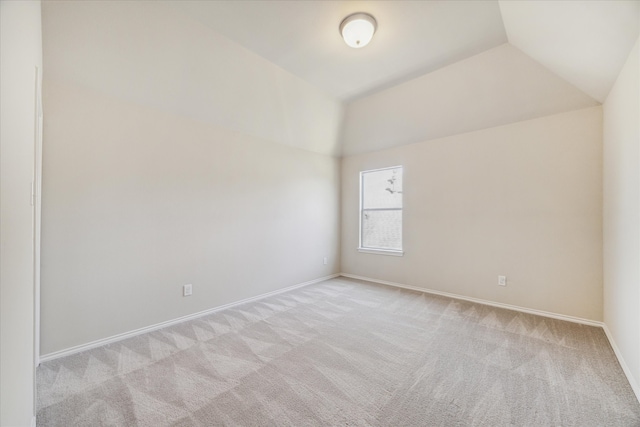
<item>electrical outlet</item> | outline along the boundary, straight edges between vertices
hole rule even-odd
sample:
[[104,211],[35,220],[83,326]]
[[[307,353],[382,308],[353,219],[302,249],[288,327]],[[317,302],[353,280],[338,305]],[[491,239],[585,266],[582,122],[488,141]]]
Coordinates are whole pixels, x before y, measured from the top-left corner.
[[327,257],[324,257],[323,260],[323,264],[326,265],[327,265],[328,259],[327,261]]
[[501,286],[506,286],[506,276],[498,276],[498,285]]
[[183,296],[191,296],[192,294],[192,284],[185,284],[187,285],[183,285]]

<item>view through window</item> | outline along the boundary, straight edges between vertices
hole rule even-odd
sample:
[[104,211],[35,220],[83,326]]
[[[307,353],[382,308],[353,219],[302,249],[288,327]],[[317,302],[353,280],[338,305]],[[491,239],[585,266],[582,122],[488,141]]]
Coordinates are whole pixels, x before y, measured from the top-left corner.
[[398,252],[402,252],[402,220],[403,198],[402,194],[403,182],[403,166],[387,168],[360,172],[360,249],[365,249]]

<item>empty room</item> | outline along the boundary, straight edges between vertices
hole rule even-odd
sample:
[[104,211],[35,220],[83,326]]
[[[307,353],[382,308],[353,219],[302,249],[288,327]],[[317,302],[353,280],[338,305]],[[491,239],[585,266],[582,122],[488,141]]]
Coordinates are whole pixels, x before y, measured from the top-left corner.
[[323,1],[285,0],[197,1],[0,0],[0,203],[0,426],[640,426],[640,0],[512,1]]

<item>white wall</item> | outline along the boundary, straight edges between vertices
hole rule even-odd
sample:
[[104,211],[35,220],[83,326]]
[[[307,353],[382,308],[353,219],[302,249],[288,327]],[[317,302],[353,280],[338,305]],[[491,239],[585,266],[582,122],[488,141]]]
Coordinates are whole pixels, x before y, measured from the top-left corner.
[[[593,107],[508,125],[345,158],[342,165],[342,272],[502,303],[598,321],[602,320],[602,146],[601,107]],[[404,257],[358,253],[358,171],[395,165],[404,165]],[[497,275],[507,275],[507,287],[497,286]]]
[[[43,161],[42,262],[42,355],[47,354],[339,272],[339,160],[334,157],[343,105],[316,88],[197,22],[157,2],[47,2],[43,3],[45,138]],[[193,297],[181,297],[182,284],[193,283]]]
[[604,151],[604,319],[623,358],[633,379],[636,393],[640,396],[640,180],[640,69],[638,59],[639,42],[636,42],[613,88],[609,94],[603,107]]
[[[339,272],[339,159],[258,139],[248,135],[102,95],[94,91],[45,78],[45,131],[42,244],[42,355],[332,274]],[[182,284],[193,283],[193,297],[181,297]],[[328,256],[328,265],[323,265],[323,256]]]
[[40,1],[1,1],[0,6],[0,115],[0,156],[1,160],[0,185],[0,402],[0,426],[30,426],[34,415],[34,293],[33,208],[30,202],[30,190],[34,175],[34,157],[36,97],[36,67],[42,67]]

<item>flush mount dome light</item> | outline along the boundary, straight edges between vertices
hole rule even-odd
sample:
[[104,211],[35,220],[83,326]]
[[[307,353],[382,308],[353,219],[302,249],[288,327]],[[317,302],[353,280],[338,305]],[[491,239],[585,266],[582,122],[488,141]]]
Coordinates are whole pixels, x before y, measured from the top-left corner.
[[360,48],[366,46],[372,38],[377,28],[377,23],[373,16],[369,14],[360,12],[349,15],[341,22],[339,29],[344,40],[347,45],[353,48]]

